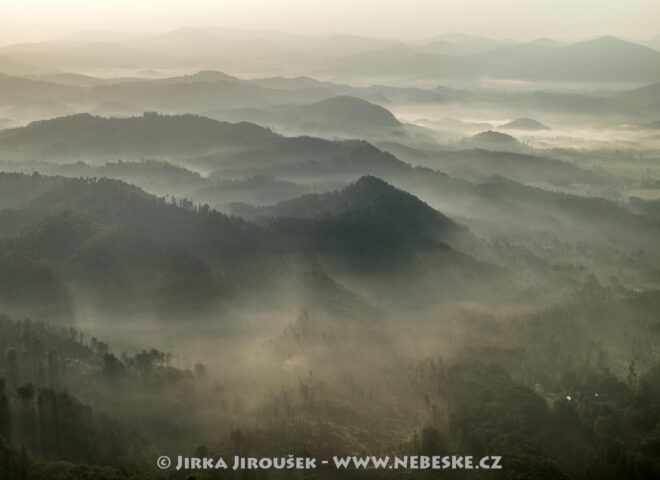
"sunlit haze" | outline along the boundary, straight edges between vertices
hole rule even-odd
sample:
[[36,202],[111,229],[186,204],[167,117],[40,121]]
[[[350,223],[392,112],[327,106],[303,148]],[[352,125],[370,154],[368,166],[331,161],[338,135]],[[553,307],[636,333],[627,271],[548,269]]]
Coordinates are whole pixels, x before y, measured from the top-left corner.
[[232,28],[273,29],[296,33],[313,34],[342,33],[405,39],[427,37],[451,31],[520,40],[528,40],[544,36],[567,40],[574,40],[596,35],[609,34],[643,40],[660,34],[660,2],[653,0],[637,0],[604,2],[597,0],[558,0],[551,2],[543,0],[508,0],[497,2],[489,0],[317,0],[313,1],[299,0],[193,0],[184,2],[141,0],[2,0],[0,8],[0,44],[49,40],[62,34],[83,30],[96,29],[119,31],[163,31],[186,26],[204,27],[213,25]]

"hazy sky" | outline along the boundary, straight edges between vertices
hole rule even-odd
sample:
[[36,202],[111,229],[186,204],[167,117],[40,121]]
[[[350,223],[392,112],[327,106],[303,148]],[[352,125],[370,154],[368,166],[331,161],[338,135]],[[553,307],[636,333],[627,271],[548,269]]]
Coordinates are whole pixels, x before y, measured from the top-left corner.
[[242,28],[266,28],[306,34],[349,33],[381,37],[416,38],[452,31],[523,40],[544,36],[566,39],[577,39],[606,33],[636,39],[646,39],[660,34],[660,0],[146,0],[0,0],[0,43],[46,40],[61,34],[79,30],[96,29],[123,31],[161,31],[186,26],[220,26]]

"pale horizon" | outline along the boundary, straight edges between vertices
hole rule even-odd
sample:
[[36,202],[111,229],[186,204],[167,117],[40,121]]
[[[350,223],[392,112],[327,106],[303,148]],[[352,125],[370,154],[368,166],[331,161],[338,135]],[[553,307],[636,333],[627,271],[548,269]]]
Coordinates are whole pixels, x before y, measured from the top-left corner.
[[163,3],[152,0],[119,1],[93,0],[82,3],[74,0],[10,0],[4,2],[0,28],[0,45],[49,41],[65,35],[82,31],[104,31],[122,33],[160,33],[187,27],[202,28],[210,26],[246,30],[270,30],[293,34],[320,36],[335,34],[352,35],[403,41],[413,41],[453,32],[492,38],[528,41],[541,37],[570,42],[607,35],[640,42],[646,41],[660,34],[660,2],[646,0],[617,2],[604,9],[599,1],[591,0],[553,2],[551,6],[540,0],[511,0],[495,4],[486,0],[415,0],[404,2],[398,0],[347,2],[284,0],[273,2],[264,0],[230,1],[191,0],[184,5],[179,4],[163,7]]

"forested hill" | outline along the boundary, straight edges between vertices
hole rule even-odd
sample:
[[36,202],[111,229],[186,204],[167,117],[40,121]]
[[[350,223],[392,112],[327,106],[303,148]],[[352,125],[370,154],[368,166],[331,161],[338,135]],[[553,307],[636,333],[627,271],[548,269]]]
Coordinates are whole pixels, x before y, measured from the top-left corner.
[[385,265],[389,262],[396,264],[403,259],[407,259],[414,252],[440,249],[461,256],[448,245],[457,245],[468,238],[467,231],[414,196],[398,189],[375,177],[365,176],[342,190],[321,195],[311,194],[262,209],[263,213],[272,217],[269,223],[289,241],[299,245],[303,239],[303,246],[313,245],[317,249],[341,255],[359,255],[362,259],[372,257]]
[[311,194],[279,203],[272,207],[264,209],[273,216],[286,216],[308,218],[324,215],[336,215],[352,211],[375,212],[381,211],[398,218],[399,222],[414,222],[421,226],[426,222],[442,222],[449,227],[454,225],[452,221],[423,202],[413,195],[395,188],[379,178],[372,176],[363,176],[354,183],[339,191],[322,194]]
[[266,224],[228,216],[204,206],[195,206],[191,201],[157,198],[121,181],[105,179],[69,179],[36,175],[0,174],[0,185],[13,183],[15,194],[0,195],[0,274],[0,299],[11,314],[31,314],[56,311],[65,316],[75,303],[71,293],[73,287],[93,292],[92,296],[110,304],[120,297],[124,303],[140,302],[151,308],[192,312],[214,309],[222,299],[248,285],[254,288],[256,270],[261,283],[276,278],[291,267],[285,258],[302,256],[322,260],[330,256],[352,268],[356,260],[376,262],[385,269],[406,263],[418,253],[437,255],[446,263],[467,258],[449,246],[464,229],[416,198],[374,177],[364,177],[342,191],[316,198],[314,210],[308,210],[302,218],[291,218],[297,206],[311,201],[305,198],[274,207]]
[[276,143],[282,138],[269,130],[251,123],[225,123],[194,115],[165,116],[154,113],[145,113],[142,117],[119,118],[106,118],[82,114],[35,122],[25,127],[10,129],[0,132],[0,151],[31,156],[62,157],[84,155],[147,155],[203,152],[223,147],[246,147],[255,148]]
[[455,240],[457,235],[466,231],[450,219],[409,193],[397,189],[377,177],[365,176],[341,190],[322,194],[309,194],[252,212],[281,219],[273,223],[280,225],[307,224],[328,232],[330,238],[338,239],[342,230],[351,237],[344,244],[345,251],[351,251],[351,245],[363,244],[365,250],[377,251],[378,249],[390,247],[403,253],[405,247],[428,245]]
[[[259,227],[236,218],[229,217],[203,206],[197,207],[187,200],[170,201],[150,195],[136,187],[117,180],[103,179],[75,179],[37,175],[9,174],[0,174],[0,206],[6,219],[11,218],[17,224],[69,212],[94,224],[96,228],[104,227],[116,231],[141,232],[152,240],[163,239],[170,242],[199,240],[190,230],[214,224],[222,230],[214,233],[255,234],[268,234]],[[321,218],[326,219],[347,216],[387,220],[390,228],[405,230],[406,235],[413,237],[429,229],[449,233],[459,229],[454,222],[416,197],[372,176],[364,176],[344,189],[322,195],[310,194],[256,211],[272,217]],[[6,233],[10,233],[11,222],[6,222],[3,226]]]
[[[134,355],[114,355],[109,344],[74,328],[59,327],[29,320],[16,321],[0,313],[0,463],[0,478],[119,478],[118,465],[150,467],[151,451],[150,440],[154,439],[154,430],[146,426],[150,414],[147,405],[140,407],[139,415],[144,423],[140,432],[129,422],[117,420],[117,416],[126,414],[109,399],[120,394],[124,403],[141,396],[151,397],[166,391],[190,389],[198,379],[204,367],[189,370],[173,367],[170,354],[154,350],[143,350]],[[167,408],[168,401],[161,395],[159,407]],[[23,451],[13,449],[4,443],[23,446]],[[85,464],[106,466],[85,468]],[[58,460],[49,465],[42,462]]]

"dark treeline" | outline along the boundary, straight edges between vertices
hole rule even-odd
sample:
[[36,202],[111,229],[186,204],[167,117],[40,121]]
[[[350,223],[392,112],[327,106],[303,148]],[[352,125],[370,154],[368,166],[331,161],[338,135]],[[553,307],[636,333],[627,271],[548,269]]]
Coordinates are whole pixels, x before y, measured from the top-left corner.
[[[658,450],[660,419],[660,362],[653,356],[652,339],[643,342],[637,335],[657,335],[657,295],[624,293],[592,283],[576,293],[572,307],[555,308],[503,321],[494,319],[466,320],[463,330],[445,333],[455,352],[411,363],[392,351],[390,360],[366,368],[380,373],[374,378],[341,365],[339,358],[345,354],[366,367],[357,352],[376,349],[390,341],[383,334],[378,311],[365,306],[349,327],[343,319],[348,311],[355,312],[362,301],[322,277],[308,277],[307,283],[324,285],[325,314],[317,305],[301,313],[296,323],[269,347],[277,355],[312,353],[322,362],[331,362],[338,377],[328,377],[318,366],[288,385],[276,387],[257,404],[254,424],[215,419],[223,432],[191,451],[189,442],[174,442],[190,455],[267,455],[306,454],[320,457],[366,451],[375,455],[443,455],[448,454],[503,455],[505,470],[492,478],[653,478],[660,473]],[[163,439],[186,430],[167,428],[165,418],[183,407],[199,412],[213,406],[245,416],[246,403],[231,405],[240,387],[234,382],[213,383],[213,372],[198,363],[190,372],[172,367],[173,356],[155,350],[116,356],[107,343],[74,330],[26,320],[18,322],[5,317],[2,321],[2,387],[0,423],[4,440],[15,447],[4,446],[2,469],[25,478],[47,478],[38,475],[60,475],[52,478],[77,478],[85,472],[98,478],[153,478],[161,475],[152,468],[150,455],[173,446]],[[611,361],[613,347],[592,337],[590,322],[602,322],[605,311],[620,311],[630,340],[628,365],[621,367]],[[158,399],[159,407],[137,433],[123,408],[137,398],[148,407]],[[76,399],[77,393],[103,405],[93,392],[105,395],[111,392],[120,408],[114,420]],[[168,414],[165,396],[181,387],[187,398]],[[371,432],[366,444],[352,440],[349,427]],[[388,391],[400,391],[403,381],[407,394],[399,393],[395,411],[385,400]],[[606,337],[620,329],[616,322],[601,327],[597,335]],[[228,472],[198,472],[198,478],[232,478]],[[280,478],[277,472],[242,473],[247,478]],[[476,472],[443,472],[450,478],[472,478]],[[358,348],[350,345],[351,337],[372,338]],[[434,474],[413,471],[412,478],[431,478]],[[383,424],[380,434],[371,423],[378,418]],[[327,422],[323,428],[311,427],[322,418]],[[82,464],[103,464],[109,467],[86,467]],[[43,463],[56,459],[70,463]],[[332,479],[333,472],[320,472]],[[488,338],[476,333],[488,331]],[[376,476],[391,477],[384,471]]]

